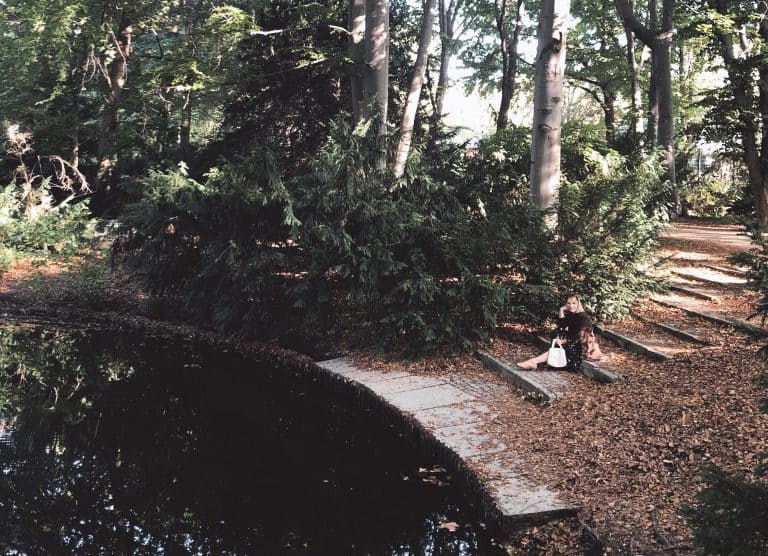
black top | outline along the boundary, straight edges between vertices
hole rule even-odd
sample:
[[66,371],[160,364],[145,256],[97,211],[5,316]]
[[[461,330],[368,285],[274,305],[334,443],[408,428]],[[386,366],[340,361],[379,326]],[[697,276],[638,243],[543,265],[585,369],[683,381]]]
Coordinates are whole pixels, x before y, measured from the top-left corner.
[[574,343],[579,341],[579,332],[583,329],[592,329],[592,322],[589,316],[585,312],[573,313],[566,311],[564,317],[558,317],[557,322],[556,337],[565,337],[569,343]]

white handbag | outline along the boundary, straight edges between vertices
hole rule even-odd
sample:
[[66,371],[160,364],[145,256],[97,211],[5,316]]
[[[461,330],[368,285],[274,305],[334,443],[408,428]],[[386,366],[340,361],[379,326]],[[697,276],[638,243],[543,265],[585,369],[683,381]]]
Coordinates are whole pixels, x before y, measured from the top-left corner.
[[553,339],[551,346],[548,351],[547,364],[548,366],[556,368],[561,368],[567,366],[567,359],[565,351],[563,347],[556,344],[556,339]]

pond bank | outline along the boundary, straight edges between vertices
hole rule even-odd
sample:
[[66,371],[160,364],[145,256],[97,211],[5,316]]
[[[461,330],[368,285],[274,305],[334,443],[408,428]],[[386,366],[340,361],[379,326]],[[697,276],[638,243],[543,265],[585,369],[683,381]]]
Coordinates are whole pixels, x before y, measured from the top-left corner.
[[492,434],[493,422],[498,414],[482,401],[480,394],[450,383],[451,378],[422,377],[408,372],[365,370],[356,367],[346,358],[318,362],[297,352],[272,345],[241,341],[190,326],[151,320],[131,315],[58,309],[51,311],[35,311],[6,304],[0,308],[0,320],[6,322],[124,332],[138,332],[151,337],[187,342],[217,349],[235,351],[249,359],[265,361],[285,368],[303,379],[317,382],[343,399],[377,416],[383,423],[394,426],[415,446],[448,468],[490,529],[505,534],[512,534],[527,525],[543,523],[551,519],[576,514],[578,506],[565,502],[545,486],[534,486],[509,467],[509,461],[501,456],[509,453],[509,448]]

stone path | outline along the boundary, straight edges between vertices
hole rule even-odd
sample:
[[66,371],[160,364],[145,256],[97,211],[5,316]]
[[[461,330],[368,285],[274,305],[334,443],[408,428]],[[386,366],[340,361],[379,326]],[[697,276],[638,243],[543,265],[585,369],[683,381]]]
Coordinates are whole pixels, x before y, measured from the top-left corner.
[[[737,226],[722,226],[714,227],[692,223],[681,223],[673,226],[662,234],[666,242],[681,250],[674,252],[663,276],[671,286],[666,293],[654,296],[630,318],[597,328],[608,351],[615,353],[625,351],[639,354],[648,360],[664,361],[699,350],[718,341],[731,332],[723,329],[735,329],[752,334],[768,334],[766,330],[746,320],[748,303],[743,302],[750,295],[744,269],[735,267],[726,261],[723,253],[749,249],[750,243]],[[521,369],[511,362],[528,358],[530,353],[504,357],[492,352],[478,354],[487,367],[504,375],[524,391],[549,401],[554,401],[568,395],[569,378],[567,374],[542,367],[534,372]],[[582,373],[600,382],[613,383],[620,379],[624,371],[607,360],[600,363],[583,362]],[[648,307],[656,303],[663,304],[666,313],[661,319]],[[540,349],[548,348],[548,342],[539,338],[537,344]]]
[[[493,519],[507,532],[521,522],[536,522],[576,513],[580,509],[549,488],[522,480],[525,463],[510,453],[513,447],[506,445],[495,414],[486,401],[502,395],[497,384],[449,373],[438,376],[418,376],[405,371],[385,371],[358,368],[344,358],[317,363],[321,368],[369,401],[374,400],[402,417],[426,439],[440,447],[480,497],[488,519]],[[638,310],[637,316],[601,329],[603,351],[633,351],[652,364],[700,349],[727,336],[723,329],[742,324],[756,328],[733,315],[732,306],[724,302],[747,294],[744,270],[729,266],[725,258],[687,251],[676,254],[668,268],[669,282],[675,289],[657,297],[656,301],[667,305],[661,319],[650,300]],[[522,353],[506,350],[506,358],[491,351],[478,351],[478,358],[489,368],[503,375],[524,392],[535,394],[530,398],[554,402],[571,393],[576,375],[559,371],[525,371],[513,363],[531,355],[518,348]],[[688,248],[693,241],[721,241],[726,249],[746,249],[750,243],[734,229],[701,230],[687,223],[665,233],[669,240],[685,241]],[[623,371],[609,357],[600,363],[585,362],[581,372],[597,382],[614,383],[622,378]],[[538,349],[549,347],[546,339],[538,338]],[[632,361],[618,356],[617,361]]]
[[475,484],[475,492],[486,498],[483,505],[487,510],[487,518],[495,519],[502,530],[509,531],[519,522],[540,522],[556,517],[574,514],[580,508],[561,499],[560,495],[545,486],[531,484],[521,479],[519,474],[507,464],[510,448],[502,440],[502,430],[496,425],[494,412],[483,400],[494,393],[494,385],[462,381],[450,373],[440,377],[420,376],[403,371],[385,371],[358,368],[345,357],[316,363],[323,369],[363,397],[369,396],[371,402],[383,404],[409,420],[411,424],[458,461],[457,468],[464,471],[465,479]]

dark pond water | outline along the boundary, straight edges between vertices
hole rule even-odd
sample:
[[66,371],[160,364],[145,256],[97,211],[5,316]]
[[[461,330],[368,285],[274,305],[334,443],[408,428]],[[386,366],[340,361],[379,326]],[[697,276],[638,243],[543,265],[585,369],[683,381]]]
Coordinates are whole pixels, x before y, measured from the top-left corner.
[[112,333],[88,333],[26,327],[0,326],[0,550],[7,554],[320,554],[324,555],[387,554],[396,555],[501,554],[447,473],[416,450],[392,428],[307,380],[301,380],[286,371],[244,362],[233,354],[217,353]]

